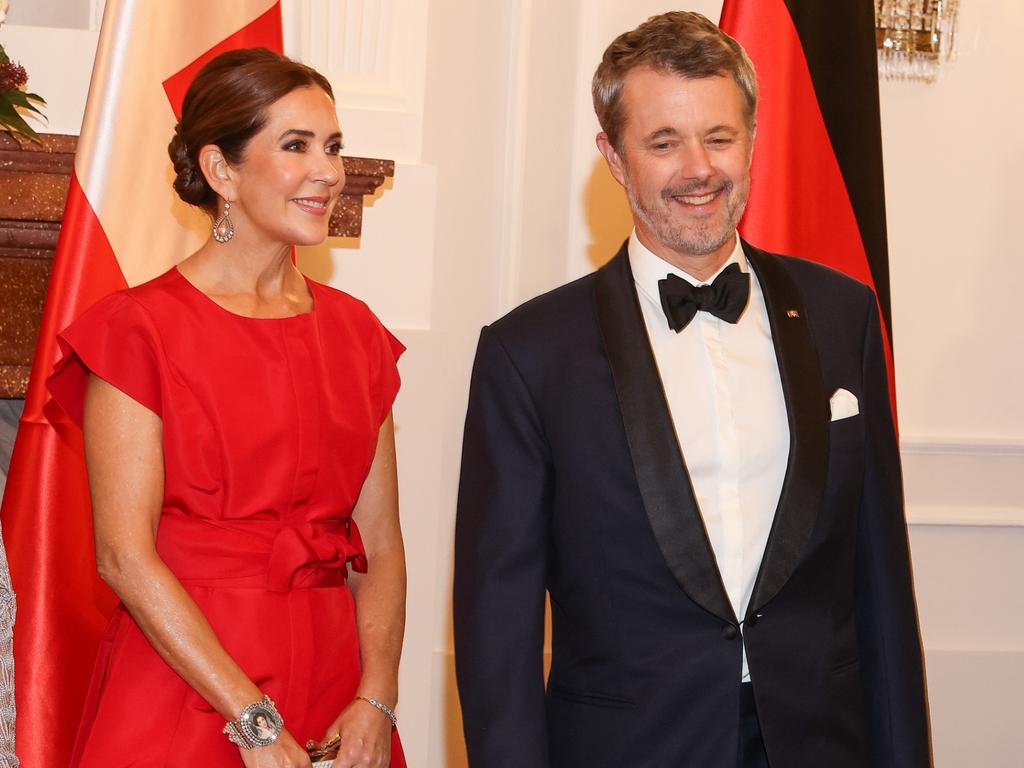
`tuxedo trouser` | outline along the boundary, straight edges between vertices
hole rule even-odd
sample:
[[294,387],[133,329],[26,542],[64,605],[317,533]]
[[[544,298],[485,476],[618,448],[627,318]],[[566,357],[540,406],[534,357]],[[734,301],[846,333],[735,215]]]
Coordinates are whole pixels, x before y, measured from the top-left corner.
[[770,768],[759,724],[756,708],[752,683],[741,683],[739,737],[737,768]]

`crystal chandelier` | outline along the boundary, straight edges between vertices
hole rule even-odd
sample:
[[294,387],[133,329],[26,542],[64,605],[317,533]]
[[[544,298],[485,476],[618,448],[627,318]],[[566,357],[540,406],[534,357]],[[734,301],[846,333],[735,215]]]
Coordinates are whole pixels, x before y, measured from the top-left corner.
[[879,71],[882,76],[892,79],[911,79],[931,82],[936,79],[941,61],[948,61],[952,54],[959,0],[875,0],[876,44],[879,54]]

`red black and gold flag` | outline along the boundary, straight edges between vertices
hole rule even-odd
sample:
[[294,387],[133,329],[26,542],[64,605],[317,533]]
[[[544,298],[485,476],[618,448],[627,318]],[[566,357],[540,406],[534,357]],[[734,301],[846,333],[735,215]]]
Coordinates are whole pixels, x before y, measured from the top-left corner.
[[[890,350],[892,331],[874,12],[872,0],[725,0],[719,25],[745,48],[757,69],[760,97],[749,204],[739,230],[746,239],[767,250],[808,258],[832,266],[875,288]],[[895,413],[895,394],[890,353],[890,389]]]

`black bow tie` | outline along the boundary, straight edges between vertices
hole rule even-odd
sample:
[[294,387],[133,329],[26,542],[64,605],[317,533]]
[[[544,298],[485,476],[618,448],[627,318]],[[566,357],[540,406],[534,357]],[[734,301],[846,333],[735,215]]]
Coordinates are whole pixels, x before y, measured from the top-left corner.
[[670,327],[678,333],[692,320],[698,310],[706,311],[730,323],[736,323],[747,303],[749,295],[749,275],[741,271],[738,264],[733,263],[720,273],[710,285],[694,286],[673,273],[658,282],[661,303]]

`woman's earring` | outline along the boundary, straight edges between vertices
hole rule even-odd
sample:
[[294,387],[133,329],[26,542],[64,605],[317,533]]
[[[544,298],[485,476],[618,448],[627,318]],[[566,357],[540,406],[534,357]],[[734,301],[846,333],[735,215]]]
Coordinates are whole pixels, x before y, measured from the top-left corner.
[[230,202],[225,201],[223,215],[215,221],[212,230],[212,237],[219,243],[225,243],[232,239],[235,234],[235,230],[232,222],[229,216]]

